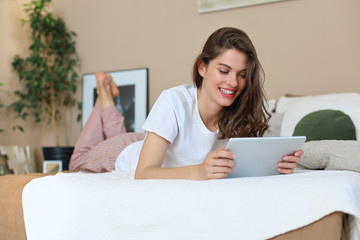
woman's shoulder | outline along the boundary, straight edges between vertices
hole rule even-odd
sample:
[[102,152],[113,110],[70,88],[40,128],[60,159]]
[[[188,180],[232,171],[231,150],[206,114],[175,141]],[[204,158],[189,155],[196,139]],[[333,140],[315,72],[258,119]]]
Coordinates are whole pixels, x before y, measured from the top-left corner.
[[197,89],[194,85],[188,84],[183,84],[185,85],[181,85],[164,90],[161,94],[161,95],[170,101],[174,101],[174,100],[182,102],[193,101],[196,99],[196,95]]

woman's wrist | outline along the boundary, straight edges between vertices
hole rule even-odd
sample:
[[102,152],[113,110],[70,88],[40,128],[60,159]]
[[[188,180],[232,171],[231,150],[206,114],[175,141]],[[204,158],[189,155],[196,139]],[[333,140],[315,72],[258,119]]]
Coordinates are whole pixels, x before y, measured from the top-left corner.
[[207,179],[203,176],[202,171],[202,165],[193,165],[194,168],[193,173],[193,179],[196,180],[204,180]]

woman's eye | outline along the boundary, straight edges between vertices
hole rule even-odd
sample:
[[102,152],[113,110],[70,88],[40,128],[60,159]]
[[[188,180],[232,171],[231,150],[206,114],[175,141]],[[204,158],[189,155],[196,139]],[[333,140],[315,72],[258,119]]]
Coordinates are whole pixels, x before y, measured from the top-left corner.
[[219,69],[220,73],[225,74],[227,74],[229,72],[225,70],[220,70]]
[[242,72],[238,73],[238,74],[241,79],[245,79],[246,77],[246,72]]

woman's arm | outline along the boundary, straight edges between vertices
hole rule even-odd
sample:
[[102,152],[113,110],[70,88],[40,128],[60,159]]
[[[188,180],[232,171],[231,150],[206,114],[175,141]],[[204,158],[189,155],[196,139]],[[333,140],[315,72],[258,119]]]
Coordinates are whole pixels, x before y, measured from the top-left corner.
[[169,168],[160,168],[163,162],[166,154],[167,149],[170,143],[165,139],[154,133],[148,132],[146,137],[140,154],[139,161],[135,174],[135,179],[191,179],[195,180],[206,179],[213,179],[226,177],[228,173],[232,173],[232,167],[235,167],[235,163],[232,159],[236,158],[232,153],[224,150],[224,146],[219,149],[209,153],[203,163],[199,165],[193,165],[181,167]]
[[167,179],[172,178],[177,179],[186,178],[190,179],[195,177],[196,173],[196,166],[183,167],[179,168],[160,168],[163,162],[166,154],[167,149],[170,143],[165,139],[154,133],[148,132],[144,141],[140,155],[138,165],[135,174],[135,179]]

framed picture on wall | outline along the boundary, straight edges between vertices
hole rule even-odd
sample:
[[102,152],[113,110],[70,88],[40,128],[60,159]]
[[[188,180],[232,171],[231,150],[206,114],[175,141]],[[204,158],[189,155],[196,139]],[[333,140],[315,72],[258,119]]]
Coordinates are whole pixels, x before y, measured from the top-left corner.
[[199,13],[204,13],[216,11],[225,10],[235,8],[244,7],[262,4],[277,2],[288,1],[286,0],[197,0],[198,10]]
[[[138,69],[134,69],[106,72],[110,74],[118,87],[120,94],[114,97],[114,102],[116,107],[125,119],[125,125],[127,132],[144,132],[141,128],[148,114],[148,68],[142,68]],[[83,128],[93,108],[97,98],[95,73],[83,74],[82,83],[82,126]]]

